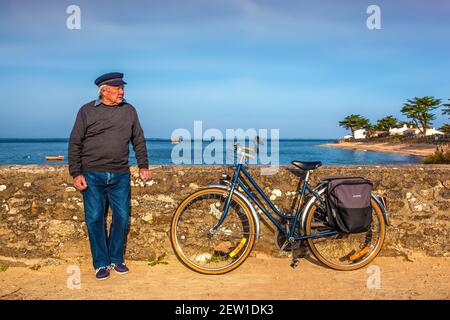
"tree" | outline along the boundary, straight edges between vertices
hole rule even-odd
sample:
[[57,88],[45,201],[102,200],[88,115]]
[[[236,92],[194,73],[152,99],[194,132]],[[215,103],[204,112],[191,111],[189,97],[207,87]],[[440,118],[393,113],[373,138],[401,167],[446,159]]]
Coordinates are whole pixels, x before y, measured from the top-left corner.
[[397,127],[400,128],[402,128],[405,124],[408,127],[414,126],[415,125],[414,122],[410,121],[401,121],[399,122]]
[[351,130],[353,136],[354,136],[354,132],[359,129],[364,128],[369,125],[369,120],[360,115],[356,115],[352,114],[348,116],[338,123],[342,127],[343,127],[348,130]]
[[[450,103],[448,104],[443,104],[444,109],[442,111],[442,115],[448,115],[450,119]],[[448,99],[449,100],[450,102],[450,99]]]
[[378,120],[374,127],[376,130],[388,132],[391,128],[394,128],[398,126],[398,120],[394,117],[390,115]]
[[401,110],[402,113],[408,118],[412,120],[421,133],[425,133],[427,128],[429,128],[432,123],[431,121],[435,119],[434,115],[431,111],[441,106],[441,99],[436,99],[431,96],[426,96],[421,98],[416,97],[413,99],[408,99]]
[[438,129],[441,131],[446,134],[450,134],[450,124],[446,124],[448,123],[444,124],[441,128]]
[[377,130],[375,126],[369,123],[368,123],[363,127],[366,131],[366,137],[368,138],[372,138],[374,135],[376,130]]

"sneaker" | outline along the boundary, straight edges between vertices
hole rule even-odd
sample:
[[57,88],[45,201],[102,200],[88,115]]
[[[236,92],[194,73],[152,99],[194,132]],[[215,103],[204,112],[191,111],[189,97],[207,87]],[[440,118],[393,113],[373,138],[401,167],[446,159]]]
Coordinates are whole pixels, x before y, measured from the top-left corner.
[[129,270],[127,266],[126,267],[125,263],[114,264],[115,263],[111,264],[111,268],[113,268],[114,269],[116,273],[121,274],[125,274],[129,272]]
[[107,267],[102,267],[97,269],[96,270],[96,276],[97,280],[105,280],[109,278],[110,274],[109,268]]

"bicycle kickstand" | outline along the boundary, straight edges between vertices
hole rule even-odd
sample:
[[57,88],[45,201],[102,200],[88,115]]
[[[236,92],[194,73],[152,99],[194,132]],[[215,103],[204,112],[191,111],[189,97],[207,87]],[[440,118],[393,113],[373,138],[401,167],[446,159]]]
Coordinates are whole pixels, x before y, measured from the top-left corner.
[[291,244],[291,248],[292,260],[290,265],[293,269],[297,268],[299,264],[299,260],[295,255],[295,241],[291,240],[290,239]]

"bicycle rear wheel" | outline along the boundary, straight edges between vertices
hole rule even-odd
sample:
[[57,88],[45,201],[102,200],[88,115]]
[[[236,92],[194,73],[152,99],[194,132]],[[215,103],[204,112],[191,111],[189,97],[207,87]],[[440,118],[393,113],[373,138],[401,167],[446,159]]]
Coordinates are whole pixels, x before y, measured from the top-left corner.
[[[309,248],[317,259],[328,267],[338,270],[346,271],[355,270],[363,267],[370,263],[378,254],[382,247],[385,237],[386,228],[382,210],[376,201],[372,198],[371,200],[373,221],[370,229],[366,232],[351,234],[346,234],[342,233],[332,236],[320,238],[311,238],[307,239]],[[319,232],[332,229],[327,225],[326,218],[326,207],[317,200],[310,208],[307,213],[305,227],[305,234],[310,235]]]
[[174,251],[178,258],[187,266],[193,270],[205,274],[223,274],[233,270],[243,263],[248,256],[255,242],[255,222],[247,205],[237,196],[233,194],[228,214],[223,223],[215,233],[210,232],[211,228],[217,224],[222,214],[228,195],[223,189],[213,188],[207,188],[198,191],[187,197],[178,207],[173,217],[171,227],[171,240]]

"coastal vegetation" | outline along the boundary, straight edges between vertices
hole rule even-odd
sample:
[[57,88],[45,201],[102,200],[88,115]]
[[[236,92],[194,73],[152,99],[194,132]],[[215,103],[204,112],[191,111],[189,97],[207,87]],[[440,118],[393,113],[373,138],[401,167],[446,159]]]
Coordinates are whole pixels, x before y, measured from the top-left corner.
[[374,126],[375,131],[376,130],[388,132],[390,128],[396,127],[399,123],[399,121],[394,117],[390,115],[378,120]]
[[450,123],[443,124],[437,132],[432,126],[433,122],[436,118],[436,110],[442,107],[441,114],[450,118],[450,103],[443,103],[441,99],[436,98],[432,96],[426,96],[422,97],[415,97],[406,101],[403,105],[400,111],[407,119],[400,121],[392,115],[388,115],[378,120],[372,124],[369,119],[359,114],[352,114],[339,121],[339,125],[344,128],[351,131],[352,137],[344,137],[344,141],[353,140],[363,140],[367,142],[399,144],[405,143],[410,144],[433,144],[437,145],[436,151],[425,159],[424,163],[441,163],[450,164],[450,150],[449,146],[450,130]]
[[[409,121],[400,121],[392,115],[389,115],[378,120],[373,124],[370,123],[369,119],[359,114],[352,114],[339,121],[339,125],[351,131],[353,137],[358,129],[365,129],[368,137],[372,137],[374,133],[378,131],[388,133],[391,128],[402,128],[405,124],[409,127],[417,128],[420,134],[425,134],[427,129],[431,128],[432,121],[436,119],[435,110],[442,107],[442,115],[448,115],[450,118],[450,103],[442,104],[442,99],[438,99],[432,96],[426,96],[422,97],[416,97],[409,99],[403,105],[400,111]],[[441,128],[444,133],[449,133],[450,125],[446,123]]]
[[[444,107],[442,111],[443,116],[444,115],[448,115],[450,118],[450,103],[448,104],[443,104],[443,108]],[[450,99],[449,100],[450,102]]]
[[445,124],[441,127],[438,129],[442,132],[446,134],[450,134],[450,124],[446,124],[448,123]]
[[424,163],[427,164],[450,164],[450,150],[447,146],[446,148],[442,147],[438,147],[435,152],[435,153],[425,158]]
[[351,114],[341,121],[338,124],[348,130],[351,130],[353,136],[354,136],[354,132],[359,129],[367,127],[370,124],[368,119],[358,114],[357,115],[353,114]]
[[440,107],[442,100],[430,96],[426,96],[421,98],[416,97],[412,99],[408,99],[401,110],[401,112],[415,124],[415,127],[419,129],[422,134],[425,134],[425,130],[431,126],[433,120],[435,120],[435,116],[432,111]]

